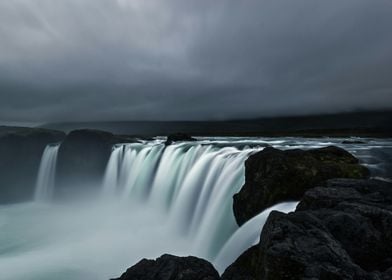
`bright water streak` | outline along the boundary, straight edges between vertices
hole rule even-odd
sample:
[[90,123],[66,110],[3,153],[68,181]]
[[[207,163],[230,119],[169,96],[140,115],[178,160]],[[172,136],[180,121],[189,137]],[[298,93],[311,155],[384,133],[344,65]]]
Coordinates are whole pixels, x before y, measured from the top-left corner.
[[36,186],[35,197],[35,201],[49,201],[52,197],[54,189],[56,168],[57,158],[58,152],[60,145],[56,144],[49,144],[45,149],[43,153],[39,169]]
[[122,144],[115,146],[108,164],[104,180],[103,195],[120,196],[123,200],[127,200],[134,204],[146,204],[153,209],[166,213],[169,223],[177,230],[179,235],[192,239],[193,250],[199,256],[209,259],[214,258],[221,248],[237,227],[232,211],[232,196],[238,192],[244,181],[244,162],[248,156],[263,148],[248,148],[240,149],[233,147],[216,147],[212,145],[203,145],[196,143],[182,143],[166,147],[158,141],[144,144]]
[[215,266],[218,271],[223,272],[225,268],[234,262],[238,256],[238,252],[243,252],[251,246],[249,245],[256,245],[259,241],[261,232],[264,225],[269,215],[273,211],[279,211],[284,213],[288,213],[294,211],[298,203],[296,202],[287,202],[278,204],[265,210],[261,213],[247,222],[234,233],[221,250],[217,257],[214,261]]

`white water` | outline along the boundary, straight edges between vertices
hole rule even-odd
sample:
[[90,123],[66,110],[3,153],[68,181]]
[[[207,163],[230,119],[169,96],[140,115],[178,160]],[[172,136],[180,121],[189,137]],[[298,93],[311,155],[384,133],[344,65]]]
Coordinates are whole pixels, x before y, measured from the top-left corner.
[[232,196],[238,192],[244,181],[244,161],[253,153],[263,148],[250,148],[238,149],[234,147],[227,147],[221,148],[208,145],[189,143],[182,143],[166,147],[159,141],[155,142],[116,145],[109,160],[104,179],[103,196],[117,196],[134,204],[147,204],[152,208],[165,213],[168,220],[178,230],[178,234],[191,239],[192,243],[191,249],[204,258],[213,259],[237,227],[232,211]]
[[293,211],[296,207],[298,203],[296,202],[289,202],[285,203],[281,203],[267,209],[247,222],[239,228],[233,234],[220,251],[218,255],[214,261],[214,263],[218,271],[224,271],[225,268],[236,260],[238,256],[238,252],[243,252],[251,246],[257,244],[259,241],[261,232],[264,225],[269,215],[273,211],[278,211],[286,213]]
[[[232,195],[238,191],[244,180],[244,160],[251,154],[262,149],[262,145],[269,144],[281,149],[298,148],[313,148],[331,145],[340,145],[356,155],[375,172],[376,176],[384,177],[388,175],[385,158],[392,149],[391,141],[370,140],[364,145],[341,145],[341,139],[311,139],[289,138],[270,139],[250,138],[213,138],[191,143],[176,144],[165,148],[160,141],[115,146],[107,167],[100,200],[84,201],[67,204],[39,202],[0,206],[0,280],[105,280],[117,276],[142,258],[155,258],[165,253],[180,255],[194,255],[209,259],[221,272],[246,249],[257,241],[266,218],[271,210],[292,211],[296,203],[279,204],[265,211],[239,228],[234,222],[232,211]],[[48,154],[43,156],[41,166],[47,165],[44,178],[53,178],[56,159],[53,155],[50,165]],[[54,190],[37,184],[37,192],[50,194]]]
[[43,153],[39,169],[36,186],[35,197],[35,201],[49,201],[52,197],[54,189],[56,168],[57,158],[58,152],[60,145],[58,144],[54,144],[52,145],[48,145],[45,149]]

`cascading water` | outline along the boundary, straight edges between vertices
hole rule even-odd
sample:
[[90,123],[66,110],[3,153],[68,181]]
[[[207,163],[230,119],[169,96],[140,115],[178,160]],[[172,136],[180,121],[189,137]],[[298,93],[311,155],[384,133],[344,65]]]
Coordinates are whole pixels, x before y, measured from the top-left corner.
[[56,168],[58,151],[61,144],[49,144],[45,149],[42,156],[40,165],[36,184],[35,199],[37,201],[47,201],[52,197],[54,189]]
[[229,265],[234,262],[237,257],[239,252],[243,252],[251,246],[249,245],[256,245],[259,241],[261,232],[263,227],[269,215],[273,211],[278,211],[286,213],[294,210],[298,203],[296,202],[284,202],[286,203],[281,203],[267,209],[247,222],[242,226],[235,231],[220,251],[217,257],[215,258],[214,263],[216,267],[219,271],[223,271]]
[[[155,258],[165,253],[182,256],[193,255],[208,259],[221,272],[248,247],[257,242],[263,225],[270,211],[275,210],[286,212],[294,210],[296,203],[283,203],[266,210],[239,228],[234,221],[232,206],[232,195],[238,191],[244,180],[244,162],[248,156],[268,145],[281,149],[301,148],[306,149],[335,145],[343,147],[356,156],[371,169],[372,175],[386,180],[391,178],[390,158],[392,151],[391,140],[380,140],[362,139],[366,144],[342,145],[342,139],[264,138],[234,138],[220,137],[200,139],[196,142],[176,144],[165,147],[160,139],[141,143],[115,145],[108,163],[100,199],[92,191],[90,199],[85,197],[60,203],[41,203],[44,199],[49,200],[52,193],[58,145],[50,145],[43,154],[38,182],[35,202],[0,206],[0,263],[1,279],[14,280],[28,279],[33,280],[80,280],[91,279],[106,280],[115,277],[142,258]],[[75,197],[78,189],[84,190],[84,185],[75,183]]]
[[120,144],[114,147],[105,173],[103,191],[104,195],[118,195],[135,203],[143,203],[167,213],[168,221],[184,236],[191,238],[194,251],[200,256],[210,259],[214,258],[226,241],[237,228],[232,211],[232,197],[242,186],[244,179],[244,162],[248,156],[262,148],[250,148],[222,147],[197,143],[182,143],[166,147],[160,141],[146,143]]

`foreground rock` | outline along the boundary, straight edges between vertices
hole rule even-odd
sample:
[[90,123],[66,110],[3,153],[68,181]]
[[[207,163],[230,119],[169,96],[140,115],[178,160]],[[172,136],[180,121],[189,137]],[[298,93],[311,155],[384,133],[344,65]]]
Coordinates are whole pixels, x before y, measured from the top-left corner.
[[219,274],[209,262],[195,257],[179,257],[166,254],[155,260],[151,260],[143,259],[135,265],[127,270],[121,277],[114,279],[115,280],[215,280],[220,279]]
[[166,139],[165,145],[170,145],[174,142],[181,141],[195,141],[197,140],[189,135],[181,133],[175,133],[177,134],[172,134],[168,136],[167,137],[167,141]]
[[245,175],[245,183],[240,192],[234,195],[233,211],[238,224],[241,225],[267,208],[282,201],[299,200],[308,189],[323,181],[333,178],[367,178],[370,172],[364,167],[359,164],[356,158],[346,151],[337,147],[331,146],[323,148],[304,151],[299,149],[283,151],[270,147],[249,157],[245,164],[246,168]]
[[0,203],[11,203],[29,200],[33,197],[38,170],[43,152],[47,144],[59,142],[66,136],[63,132],[53,130],[34,128],[12,127],[0,127],[0,184],[1,188]]
[[101,185],[103,175],[114,144],[128,140],[107,132],[95,130],[84,129],[70,132],[63,141],[60,147],[58,156],[57,175],[56,188],[57,194],[65,196],[69,193],[73,193],[72,187],[79,189],[82,185],[84,192],[90,188],[94,188]]
[[287,214],[272,212],[263,228],[259,244],[249,249],[236,260],[223,274],[222,279],[226,280],[237,279],[257,280],[282,279],[392,279],[392,184],[380,181],[366,180],[335,179],[331,180],[319,187],[309,190],[305,195],[294,213]]

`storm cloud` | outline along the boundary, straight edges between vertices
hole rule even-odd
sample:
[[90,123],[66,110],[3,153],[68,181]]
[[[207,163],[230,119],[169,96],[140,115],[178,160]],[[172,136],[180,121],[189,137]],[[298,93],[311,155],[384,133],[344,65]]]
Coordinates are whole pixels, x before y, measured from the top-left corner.
[[392,107],[392,2],[388,0],[322,0],[267,0],[225,1],[197,0],[193,1],[173,0],[10,0],[0,2],[0,122],[35,122],[113,120],[213,120],[282,115],[336,112],[364,109],[383,109]]

